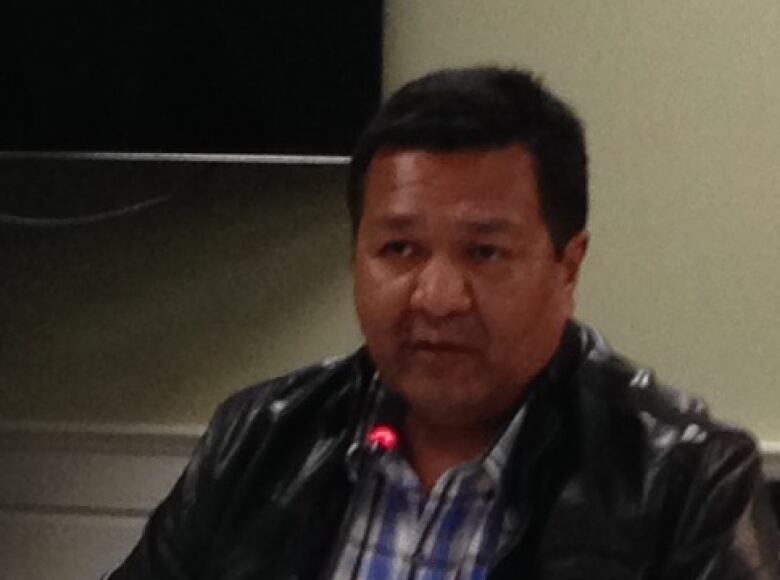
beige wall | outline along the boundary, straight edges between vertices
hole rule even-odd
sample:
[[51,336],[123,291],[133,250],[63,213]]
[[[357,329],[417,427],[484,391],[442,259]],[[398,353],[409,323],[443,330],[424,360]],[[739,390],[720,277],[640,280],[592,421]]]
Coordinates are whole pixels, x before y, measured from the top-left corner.
[[[340,354],[360,343],[351,308],[349,268],[349,230],[343,204],[345,167],[275,167],[227,165],[210,167],[175,168],[182,189],[180,198],[132,216],[74,228],[0,228],[0,270],[6,274],[0,288],[0,421],[140,422],[169,424],[205,422],[219,401],[236,389],[327,356]],[[140,164],[113,179],[112,184],[155,194],[160,180],[171,172]],[[74,172],[49,168],[49,187],[73,187]],[[90,186],[96,187],[93,168],[78,172]],[[36,177],[22,175],[23,187]]]
[[[780,267],[780,110],[780,4],[775,0],[657,1],[488,0],[387,0],[386,83],[388,90],[417,75],[441,66],[480,63],[518,64],[536,70],[580,111],[587,124],[592,159],[593,243],[580,294],[580,316],[601,328],[621,351],[654,367],[664,379],[707,397],[719,415],[748,425],[764,438],[780,440],[780,395],[775,384],[780,373]],[[5,258],[22,278],[4,289],[5,306],[14,311],[3,319],[4,340],[0,344],[0,413],[4,418],[91,421],[202,422],[218,400],[237,387],[316,358],[348,349],[359,342],[351,312],[345,217],[341,211],[342,172],[327,171],[223,169],[209,177],[208,196],[216,210],[192,213],[175,205],[147,225],[133,229],[134,221],[91,230],[96,243],[88,243],[74,233],[27,245],[26,257]],[[125,249],[125,257],[115,264],[116,249]]]
[[601,328],[615,345],[635,359],[653,366],[663,379],[706,397],[720,416],[746,424],[766,438],[780,440],[780,106],[780,4],[774,0],[654,1],[491,0],[482,4],[471,0],[390,0],[387,30],[386,83],[390,89],[421,73],[442,66],[481,63],[513,64],[532,68],[575,105],[587,123],[592,162],[592,246],[580,293],[580,316]]

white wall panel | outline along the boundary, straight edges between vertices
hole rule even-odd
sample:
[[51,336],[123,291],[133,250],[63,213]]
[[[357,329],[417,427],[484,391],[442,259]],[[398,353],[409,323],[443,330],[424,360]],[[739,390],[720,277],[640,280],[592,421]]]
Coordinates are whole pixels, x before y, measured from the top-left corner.
[[149,512],[168,492],[185,465],[201,428],[168,428],[151,426],[25,425],[0,425],[0,526],[3,540],[0,544],[0,580],[77,580],[100,577],[119,563],[128,553],[139,536]]

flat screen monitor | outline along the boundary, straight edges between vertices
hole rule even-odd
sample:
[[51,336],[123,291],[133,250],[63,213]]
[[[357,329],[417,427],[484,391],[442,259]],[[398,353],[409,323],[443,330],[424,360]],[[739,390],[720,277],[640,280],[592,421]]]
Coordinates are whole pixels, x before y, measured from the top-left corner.
[[5,0],[0,10],[0,151],[78,151],[236,153],[291,155],[349,155],[357,136],[380,102],[383,4],[380,0],[282,1],[81,0],[73,3],[56,0]]

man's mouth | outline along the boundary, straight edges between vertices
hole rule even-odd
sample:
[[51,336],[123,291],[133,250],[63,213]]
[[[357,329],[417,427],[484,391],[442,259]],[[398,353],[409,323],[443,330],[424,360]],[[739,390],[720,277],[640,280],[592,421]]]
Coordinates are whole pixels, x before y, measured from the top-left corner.
[[413,351],[448,354],[449,353],[457,353],[468,354],[477,351],[473,345],[461,342],[442,340],[414,340],[409,342],[409,346]]

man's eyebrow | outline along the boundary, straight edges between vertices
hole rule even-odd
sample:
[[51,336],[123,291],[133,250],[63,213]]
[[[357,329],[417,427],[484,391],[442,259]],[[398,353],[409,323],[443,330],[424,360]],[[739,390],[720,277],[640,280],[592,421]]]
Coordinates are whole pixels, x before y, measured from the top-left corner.
[[[457,226],[468,231],[470,234],[483,235],[517,232],[522,230],[521,225],[513,220],[498,217],[496,218],[474,219],[462,219],[457,221]],[[394,231],[405,231],[424,224],[425,220],[421,216],[405,214],[392,214],[376,218],[375,224],[384,229]]]
[[487,234],[504,233],[521,230],[520,224],[505,218],[488,218],[490,219],[475,220],[469,219],[461,221],[461,226],[470,231],[471,233],[484,235]]

